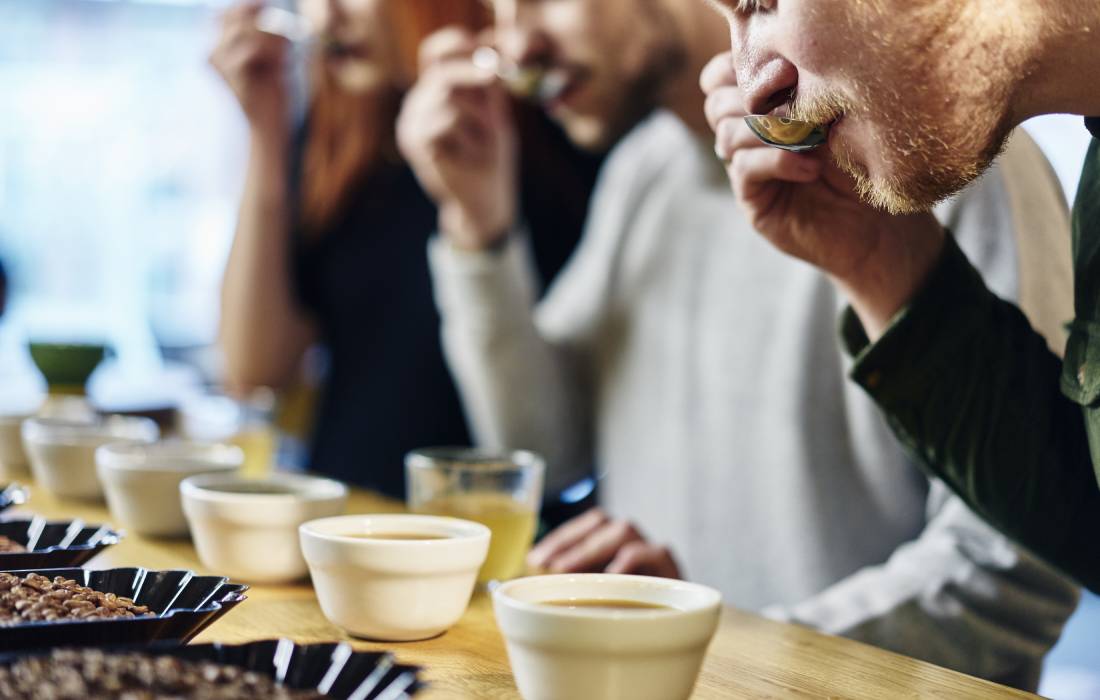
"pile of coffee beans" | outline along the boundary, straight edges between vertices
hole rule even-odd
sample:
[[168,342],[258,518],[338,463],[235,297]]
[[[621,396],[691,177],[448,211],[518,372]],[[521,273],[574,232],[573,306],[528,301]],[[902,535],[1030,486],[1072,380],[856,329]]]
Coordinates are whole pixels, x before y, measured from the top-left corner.
[[0,626],[8,626],[37,621],[54,621],[80,619],[131,618],[152,614],[148,607],[136,604],[131,599],[97,591],[79,584],[73,580],[57,577],[52,580],[38,574],[30,574],[24,577],[0,571]]
[[83,700],[87,698],[123,698],[130,700],[172,699],[251,700],[263,699],[284,700],[319,700],[325,697],[315,691],[292,690],[278,684],[269,676],[238,667],[210,662],[187,661],[169,656],[151,656],[134,653],[107,653],[97,650],[58,650],[47,656],[24,658],[8,666],[0,666],[0,697],[16,700]]
[[26,547],[18,542],[6,536],[0,535],[0,553],[20,553],[28,551]]

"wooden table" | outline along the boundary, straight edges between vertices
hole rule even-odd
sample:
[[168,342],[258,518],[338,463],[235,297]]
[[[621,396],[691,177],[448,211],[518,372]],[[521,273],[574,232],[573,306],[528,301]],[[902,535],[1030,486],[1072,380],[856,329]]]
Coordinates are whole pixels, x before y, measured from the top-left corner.
[[[884,700],[903,698],[1035,698],[1028,694],[845,639],[826,636],[801,627],[773,622],[732,608],[726,608],[693,697],[700,699],[757,698],[861,698]],[[198,637],[195,641],[240,643],[264,638],[285,637],[301,642],[345,640],[362,649],[390,649],[401,662],[419,664],[432,687],[421,696],[426,700],[469,698],[480,700],[519,698],[487,595],[477,594],[461,622],[440,637],[423,642],[378,644],[352,640],[324,618],[309,583],[279,586],[259,585],[250,588],[248,599]],[[134,565],[157,569],[189,569],[212,574],[200,564],[189,542],[146,539],[132,534],[88,564],[94,569]],[[55,499],[43,490],[33,488],[30,502],[13,513],[33,512],[51,518],[80,518],[93,523],[113,522],[103,506]],[[353,513],[400,511],[401,505],[361,492],[354,492],[348,510]]]

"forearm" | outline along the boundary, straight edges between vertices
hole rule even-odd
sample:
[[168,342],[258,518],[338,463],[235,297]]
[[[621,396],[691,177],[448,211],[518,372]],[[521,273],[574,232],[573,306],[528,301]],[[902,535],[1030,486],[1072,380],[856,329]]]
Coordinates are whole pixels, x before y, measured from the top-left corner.
[[893,430],[909,450],[991,524],[1091,588],[1100,590],[1100,552],[1095,545],[1095,533],[1100,531],[1100,491],[1096,486],[1080,407],[1063,396],[1059,388],[1061,363],[1015,307],[994,297],[951,240],[925,287],[872,346],[853,317],[846,318],[845,337],[851,351],[858,353],[852,374],[884,411]]
[[875,341],[883,334],[896,314],[911,301],[925,284],[944,251],[945,234],[942,227],[930,213],[884,219],[892,226],[876,238],[877,242],[859,263],[846,268],[842,275],[833,275],[834,282],[849,301],[870,340]]
[[289,377],[312,335],[311,324],[294,299],[289,256],[290,208],[288,200],[287,145],[281,136],[253,134],[246,179],[235,237],[224,277],[221,300],[220,341],[225,354],[227,382],[240,388],[280,385]]
[[546,338],[534,320],[535,281],[525,246],[517,235],[497,251],[475,253],[458,250],[440,238],[430,244],[433,280],[441,314],[444,347],[478,443],[486,447],[533,449],[548,459],[548,491],[564,485],[589,466],[591,451],[591,426],[582,375],[564,347]]

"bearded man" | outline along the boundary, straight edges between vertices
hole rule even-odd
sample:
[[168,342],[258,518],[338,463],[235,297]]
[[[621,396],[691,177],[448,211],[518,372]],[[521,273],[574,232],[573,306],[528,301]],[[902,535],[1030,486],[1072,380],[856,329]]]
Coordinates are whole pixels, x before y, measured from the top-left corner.
[[[1001,152],[1012,129],[1030,117],[1048,113],[1100,114],[1100,4],[1093,0],[868,0],[713,0],[730,24],[733,51],[712,61],[702,73],[708,113],[736,195],[756,227],[775,247],[820,267],[851,301],[843,320],[843,338],[855,361],[851,375],[882,408],[895,433],[933,474],[943,479],[980,515],[1093,590],[1100,591],[1100,489],[1100,147],[1100,119],[1084,120],[1093,135],[1074,209],[1075,315],[1062,362],[1015,307],[990,292],[951,236],[930,213],[931,207],[984,172]],[[742,123],[745,113],[778,113],[831,125],[826,151],[799,155],[762,147]]]

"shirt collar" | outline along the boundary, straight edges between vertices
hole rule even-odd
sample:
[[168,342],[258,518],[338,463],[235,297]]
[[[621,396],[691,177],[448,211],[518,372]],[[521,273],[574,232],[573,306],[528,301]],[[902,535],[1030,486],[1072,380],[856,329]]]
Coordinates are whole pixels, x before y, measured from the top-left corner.
[[1094,138],[1100,139],[1100,117],[1085,117],[1085,123],[1086,127],[1092,134]]

